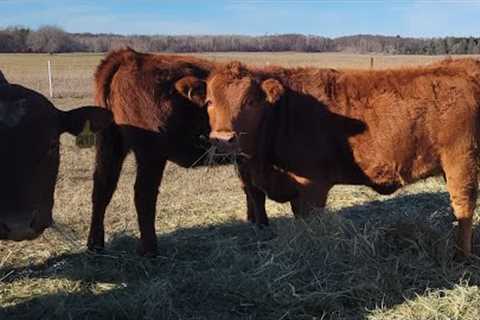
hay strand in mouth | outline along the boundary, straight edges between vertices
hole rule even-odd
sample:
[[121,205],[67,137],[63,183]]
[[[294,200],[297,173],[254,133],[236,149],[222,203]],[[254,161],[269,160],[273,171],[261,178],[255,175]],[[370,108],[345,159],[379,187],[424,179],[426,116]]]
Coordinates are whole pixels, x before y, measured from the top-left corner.
[[201,155],[198,159],[194,161],[190,167],[191,168],[198,164],[199,163],[204,159],[206,158],[207,160],[206,164],[210,163],[208,159],[211,157],[211,153],[215,151],[213,149],[216,147],[212,146],[206,150],[206,152]]

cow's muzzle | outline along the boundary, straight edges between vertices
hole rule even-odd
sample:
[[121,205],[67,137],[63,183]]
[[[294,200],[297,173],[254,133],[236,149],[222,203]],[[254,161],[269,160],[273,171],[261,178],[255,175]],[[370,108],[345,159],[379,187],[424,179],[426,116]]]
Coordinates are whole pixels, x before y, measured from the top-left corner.
[[8,218],[1,219],[2,215],[0,211],[0,240],[10,240],[14,241],[33,240],[42,234],[46,228],[50,227],[53,222],[51,218],[46,219],[40,215],[38,211],[36,210],[29,213],[24,212],[15,214],[9,213]]
[[229,154],[235,153],[239,153],[240,149],[239,141],[238,141],[237,137],[234,132],[226,131],[212,131],[209,137],[211,142],[216,148],[219,152]]

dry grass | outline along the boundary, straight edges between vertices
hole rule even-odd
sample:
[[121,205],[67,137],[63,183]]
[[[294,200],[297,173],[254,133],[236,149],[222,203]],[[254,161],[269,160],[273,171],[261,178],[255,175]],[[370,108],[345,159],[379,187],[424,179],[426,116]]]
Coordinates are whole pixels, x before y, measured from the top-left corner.
[[[86,54],[0,54],[0,68],[4,73],[7,79],[12,82],[22,84],[45,94],[49,94],[48,84],[47,61],[51,60],[53,79],[53,92],[55,98],[87,98],[91,96],[93,85],[93,73],[104,54],[84,53]],[[363,55],[332,53],[232,53],[198,53],[197,56],[221,62],[225,62],[232,59],[255,65],[281,65],[289,67],[302,67],[307,66],[322,67],[370,69],[370,58],[374,57],[374,69],[406,66],[423,65],[445,58],[444,56],[426,56],[410,55],[406,56],[368,55]]]
[[[186,170],[170,164],[167,169],[159,197],[156,224],[158,233],[160,257],[153,259],[138,258],[134,253],[135,239],[138,235],[132,192],[135,170],[132,156],[125,163],[119,187],[107,212],[108,251],[103,255],[92,255],[84,251],[90,216],[90,200],[94,154],[92,150],[77,150],[72,137],[65,135],[62,139],[62,162],[56,193],[55,216],[56,226],[33,243],[0,243],[0,319],[239,319],[461,319],[472,320],[480,318],[480,261],[456,262],[452,260],[454,227],[448,197],[442,179],[430,179],[404,189],[389,197],[380,196],[365,187],[337,186],[330,195],[327,214],[307,221],[293,221],[289,206],[268,202],[268,209],[273,221],[271,231],[261,232],[244,222],[244,198],[232,167],[203,168]],[[72,96],[54,99],[56,104],[64,109],[91,102],[87,85],[99,56],[62,56],[63,61],[78,61],[86,67],[79,69],[79,77],[72,71],[72,80],[81,83]],[[0,56],[0,65],[10,80],[28,84],[41,75],[27,68],[43,61],[47,56]],[[263,63],[262,58],[293,65],[308,64],[308,54],[275,55],[235,54],[235,58]],[[312,64],[339,65],[365,57],[334,55],[312,55]],[[226,59],[228,54],[208,55],[217,59]],[[418,61],[426,61],[431,57],[412,57]]]

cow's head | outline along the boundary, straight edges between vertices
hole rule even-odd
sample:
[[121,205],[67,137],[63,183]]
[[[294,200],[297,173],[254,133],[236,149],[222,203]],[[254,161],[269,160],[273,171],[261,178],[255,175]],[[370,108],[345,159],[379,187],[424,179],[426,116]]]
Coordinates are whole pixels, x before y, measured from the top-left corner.
[[112,119],[111,113],[107,110],[95,107],[82,107],[66,112],[58,110],[43,96],[33,91],[20,86],[3,83],[0,88],[0,240],[22,240],[33,239],[40,235],[52,222],[52,209],[54,201],[54,191],[59,165],[59,137],[64,131],[75,135],[80,133],[88,119],[93,131],[98,131],[111,123]]
[[272,78],[266,79],[259,79],[238,62],[233,62],[214,71],[206,82],[207,91],[202,95],[201,90],[196,90],[202,87],[198,82],[188,88],[189,95],[197,100],[203,101],[207,108],[211,128],[210,139],[221,151],[229,153],[239,153],[251,158],[255,155],[256,145],[261,123],[265,113],[271,111],[278,103],[286,91],[278,80]]

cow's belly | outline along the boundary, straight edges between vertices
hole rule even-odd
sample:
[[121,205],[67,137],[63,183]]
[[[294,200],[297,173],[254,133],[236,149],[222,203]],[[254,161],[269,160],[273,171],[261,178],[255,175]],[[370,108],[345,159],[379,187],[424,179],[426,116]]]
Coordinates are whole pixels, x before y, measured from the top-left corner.
[[371,164],[362,169],[364,176],[364,180],[360,183],[357,179],[355,184],[361,184],[369,186],[380,194],[385,195],[392,194],[400,188],[407,185],[422,179],[441,174],[442,171],[440,166],[433,163],[424,163],[420,165],[415,165],[412,167],[407,166],[403,167],[396,163],[391,163],[389,164],[383,163],[378,165]]
[[420,143],[418,140],[410,139],[406,135],[403,140],[395,139],[391,141],[373,141],[369,139],[365,139],[359,143],[355,144],[353,149],[354,159],[364,178],[364,184],[368,185],[381,194],[389,194],[394,192],[399,188],[424,178],[440,174],[442,171],[439,157],[432,146],[426,143]]

